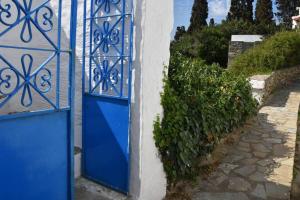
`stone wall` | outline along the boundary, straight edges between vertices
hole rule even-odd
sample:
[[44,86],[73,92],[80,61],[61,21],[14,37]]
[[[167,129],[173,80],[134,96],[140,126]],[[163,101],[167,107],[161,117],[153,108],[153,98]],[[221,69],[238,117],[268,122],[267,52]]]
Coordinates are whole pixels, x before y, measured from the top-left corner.
[[228,66],[229,66],[234,58],[239,55],[246,51],[248,49],[253,47],[260,42],[251,42],[235,41],[231,41],[229,45],[228,62]]
[[253,95],[258,101],[261,106],[275,90],[279,88],[287,85],[292,81],[300,77],[300,66],[295,67],[279,70],[273,72],[269,75],[257,75],[250,77],[250,82],[252,86],[253,90]]

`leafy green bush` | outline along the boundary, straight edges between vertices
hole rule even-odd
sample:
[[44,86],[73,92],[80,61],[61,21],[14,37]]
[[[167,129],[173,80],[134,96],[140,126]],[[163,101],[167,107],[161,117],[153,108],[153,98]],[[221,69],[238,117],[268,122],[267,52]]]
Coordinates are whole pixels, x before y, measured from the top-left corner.
[[182,36],[179,40],[172,43],[171,46],[171,53],[175,53],[179,52],[185,56],[192,58],[200,58],[206,61],[207,64],[219,63],[221,65],[225,67],[227,64],[227,59],[229,40],[225,36],[223,32],[217,27],[205,27],[201,30],[193,33],[189,33]]
[[255,34],[264,35],[272,35],[283,28],[274,24],[264,25],[266,24],[259,24],[251,23],[246,21],[240,20],[234,20],[232,21],[226,21],[222,22],[219,26],[220,28],[224,33],[230,40],[231,35]]
[[255,47],[248,50],[233,60],[232,64],[229,68],[233,73],[240,74],[244,74],[248,76],[255,74],[262,73],[268,73],[274,70],[295,66],[300,64],[300,32],[280,32],[268,38],[263,42]]
[[224,21],[222,24],[214,26],[204,27],[200,30],[192,32],[193,33],[188,32],[184,33],[182,30],[183,28],[178,29],[176,40],[171,43],[171,54],[181,53],[183,55],[190,58],[195,58],[204,60],[207,64],[211,64],[216,63],[225,68],[227,67],[229,42],[232,34],[261,34],[268,35],[272,34],[277,31],[278,27],[273,24],[267,26],[257,25],[244,21],[236,21],[234,20],[229,22]]
[[252,98],[251,87],[245,78],[233,76],[232,74],[216,65],[209,66],[204,64],[204,61],[185,58],[181,54],[177,54],[171,57],[168,76],[165,80],[164,92],[162,95],[162,105],[164,109],[164,115],[161,121],[158,117],[154,125],[154,137],[163,161],[165,170],[171,183],[179,178],[188,177],[194,174],[197,167],[198,158],[206,155],[213,150],[214,146],[223,136],[232,131],[234,127],[241,125],[248,117],[255,113],[257,102]]

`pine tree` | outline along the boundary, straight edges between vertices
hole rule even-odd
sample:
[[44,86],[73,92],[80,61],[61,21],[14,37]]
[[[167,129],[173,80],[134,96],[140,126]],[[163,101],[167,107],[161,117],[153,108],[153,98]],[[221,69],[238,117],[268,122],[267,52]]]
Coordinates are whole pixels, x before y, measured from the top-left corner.
[[188,30],[190,32],[201,29],[203,26],[207,26],[207,21],[206,21],[208,17],[208,5],[207,0],[194,0],[194,4],[192,10],[192,15],[190,21],[190,26]]
[[297,15],[299,14],[296,8],[300,6],[300,0],[276,0],[276,4],[278,9],[278,13],[276,14],[280,19],[283,24],[287,27],[291,27],[292,23],[292,16]]
[[232,20],[242,20],[252,22],[253,20],[253,1],[255,0],[233,0],[231,1],[231,5],[227,18],[227,20],[231,21]]
[[253,22],[253,1],[255,0],[246,0],[245,12],[245,16],[244,19],[250,22]]
[[215,25],[215,21],[214,18],[211,18],[209,22],[209,26],[212,27],[216,26]]
[[238,20],[242,19],[242,11],[241,4],[240,0],[231,0],[231,4],[229,12],[227,18],[227,20],[231,21],[232,20]]
[[256,5],[255,18],[257,19],[255,19],[258,24],[270,24],[274,23],[273,18],[274,17],[273,12],[272,0],[258,0]]
[[177,41],[186,33],[185,26],[179,26],[178,25],[177,30],[174,37],[175,41]]

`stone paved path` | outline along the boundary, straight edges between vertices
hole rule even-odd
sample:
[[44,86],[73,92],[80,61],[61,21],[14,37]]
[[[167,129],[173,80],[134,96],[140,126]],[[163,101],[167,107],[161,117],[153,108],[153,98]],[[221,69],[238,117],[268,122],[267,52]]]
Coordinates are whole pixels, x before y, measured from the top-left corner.
[[298,115],[298,123],[297,138],[296,147],[295,156],[294,173],[294,177],[291,194],[291,199],[294,200],[300,200],[300,121],[299,116],[300,118],[300,112]]
[[124,195],[107,188],[88,180],[83,178],[80,178],[76,180],[75,191],[75,199],[78,200],[130,200],[130,198]]
[[300,99],[300,80],[287,87],[276,92],[265,106],[261,108],[257,117],[254,121],[246,125],[246,130],[237,143],[231,147],[227,156],[222,160],[220,165],[216,171],[206,180],[201,180],[199,184],[192,190],[192,200],[252,200],[266,199],[270,200],[281,199],[290,199],[291,182],[293,177],[293,170],[295,149],[298,111]]

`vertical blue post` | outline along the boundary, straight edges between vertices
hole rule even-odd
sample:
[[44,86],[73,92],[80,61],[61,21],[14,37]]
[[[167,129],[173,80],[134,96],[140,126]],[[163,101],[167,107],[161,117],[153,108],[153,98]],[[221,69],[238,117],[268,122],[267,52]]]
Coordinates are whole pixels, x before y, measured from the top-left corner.
[[[94,6],[94,2],[95,1],[91,0],[90,11],[90,50],[89,52],[91,53],[93,49],[92,43],[92,39],[93,25],[93,18]],[[92,91],[92,71],[91,67],[92,63],[91,58],[89,58],[89,93],[93,92]]]
[[[85,114],[84,110],[85,104],[85,95],[84,97],[85,91],[85,74],[86,56],[86,25],[87,15],[86,17],[87,11],[86,13],[87,5],[87,0],[84,1],[83,14],[83,46],[82,59],[83,57],[82,64],[82,102],[81,100],[82,106],[82,135],[83,133],[83,132],[85,124],[84,122],[85,118]],[[81,159],[81,171],[83,175],[83,173],[85,164],[84,163],[84,159]],[[82,137],[82,145],[84,142],[84,137]],[[82,156],[84,153],[84,148],[82,148]]]
[[57,58],[57,62],[56,69],[57,70],[56,75],[56,108],[59,109],[60,107],[60,65],[61,57],[60,59],[61,53],[61,26],[62,4],[62,0],[59,0],[58,15],[58,26],[57,43],[58,49],[56,53]]

